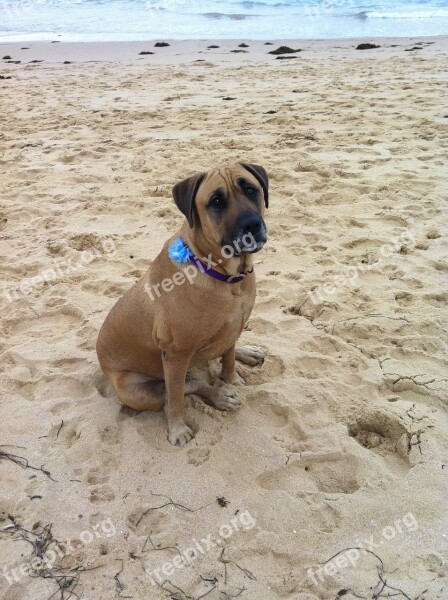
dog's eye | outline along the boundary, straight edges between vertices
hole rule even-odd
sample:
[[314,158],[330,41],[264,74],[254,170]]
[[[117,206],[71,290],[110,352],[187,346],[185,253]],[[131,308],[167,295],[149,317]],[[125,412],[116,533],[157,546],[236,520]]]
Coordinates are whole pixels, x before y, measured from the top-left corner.
[[216,194],[211,197],[209,201],[209,206],[214,207],[222,207],[224,204],[224,200],[222,197],[222,196]]
[[251,185],[245,185],[243,188],[245,194],[247,198],[255,203],[258,203],[259,195],[258,189]]

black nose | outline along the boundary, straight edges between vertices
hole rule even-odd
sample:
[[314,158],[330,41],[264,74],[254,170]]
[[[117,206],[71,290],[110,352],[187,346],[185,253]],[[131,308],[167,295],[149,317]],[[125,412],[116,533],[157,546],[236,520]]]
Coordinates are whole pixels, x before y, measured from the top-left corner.
[[257,215],[250,215],[242,220],[240,223],[241,231],[242,229],[243,234],[251,234],[255,236],[261,231],[262,225],[262,219]]

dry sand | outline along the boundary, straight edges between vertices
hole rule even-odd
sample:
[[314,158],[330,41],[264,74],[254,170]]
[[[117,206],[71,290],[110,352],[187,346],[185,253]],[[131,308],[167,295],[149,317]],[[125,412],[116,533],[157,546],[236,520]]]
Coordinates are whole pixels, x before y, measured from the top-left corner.
[[[143,59],[136,50],[153,50],[153,44],[123,45],[1,44],[1,52],[22,64],[1,64],[1,101],[0,214],[1,306],[1,431],[2,451],[29,460],[28,469],[1,455],[0,596],[5,600],[42,600],[58,598],[157,600],[161,599],[324,600],[338,598],[448,599],[447,441],[448,437],[446,346],[446,141],[447,109],[441,106],[448,46],[441,37],[412,51],[416,40],[382,41],[380,50],[354,51],[355,42],[287,42],[305,50],[296,59],[279,61],[265,53],[272,48],[255,41],[244,55],[230,53],[238,44],[216,42],[226,50],[206,51],[209,42],[175,44]],[[98,329],[114,302],[140,277],[182,219],[170,197],[172,184],[196,171],[238,159],[262,164],[271,175],[270,242],[256,260],[258,299],[242,341],[261,346],[268,356],[262,368],[238,367],[248,384],[237,390],[244,406],[226,417],[192,397],[185,418],[198,434],[183,450],[167,443],[165,415],[124,410],[101,377],[94,349]],[[183,569],[171,569],[169,561],[210,534],[216,542],[222,525],[230,525],[232,534]],[[168,563],[165,590],[153,586],[145,573]],[[49,569],[36,560],[31,578],[26,567],[40,554]],[[358,556],[343,551],[363,545],[367,551]],[[224,497],[230,503],[221,507],[215,498]],[[324,563],[339,552],[339,562]]]

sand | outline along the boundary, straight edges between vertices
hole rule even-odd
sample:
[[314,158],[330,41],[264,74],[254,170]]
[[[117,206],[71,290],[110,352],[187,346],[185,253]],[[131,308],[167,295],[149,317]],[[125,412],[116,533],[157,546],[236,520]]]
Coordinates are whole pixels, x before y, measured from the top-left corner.
[[[173,42],[169,48],[154,49],[152,44],[2,44],[0,52],[22,62],[1,64],[1,91],[0,222],[1,297],[0,386],[1,457],[0,596],[5,600],[42,600],[58,598],[157,600],[161,599],[324,600],[338,598],[448,599],[447,437],[446,278],[447,109],[442,107],[447,50],[445,38],[426,40],[381,40],[379,50],[355,51],[358,41],[287,43],[304,51],[293,60],[277,60],[261,42],[249,42],[248,53],[232,54],[238,43],[216,42],[220,50],[205,50],[211,42]],[[190,397],[185,418],[197,435],[184,449],[169,446],[164,413],[137,413],[122,407],[101,375],[94,350],[97,332],[111,306],[143,273],[182,219],[171,198],[171,186],[193,172],[236,160],[260,163],[270,172],[269,243],[256,258],[258,300],[241,342],[260,346],[267,353],[263,367],[237,367],[248,385],[237,389],[243,408],[226,416]],[[141,50],[156,51],[156,56],[138,56]]]

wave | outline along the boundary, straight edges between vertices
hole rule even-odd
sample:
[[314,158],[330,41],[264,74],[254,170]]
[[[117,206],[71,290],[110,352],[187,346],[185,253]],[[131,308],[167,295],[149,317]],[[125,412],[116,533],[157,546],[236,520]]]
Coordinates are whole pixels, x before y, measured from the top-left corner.
[[353,16],[360,19],[418,19],[441,18],[448,18],[448,9],[442,8],[438,9],[419,10],[411,11],[395,11],[393,12],[367,11],[360,12]]
[[214,12],[210,12],[208,13],[202,13],[202,17],[203,16],[207,18],[217,20],[224,19],[228,19],[237,21],[241,21],[246,19],[258,15],[235,14],[222,13]]

